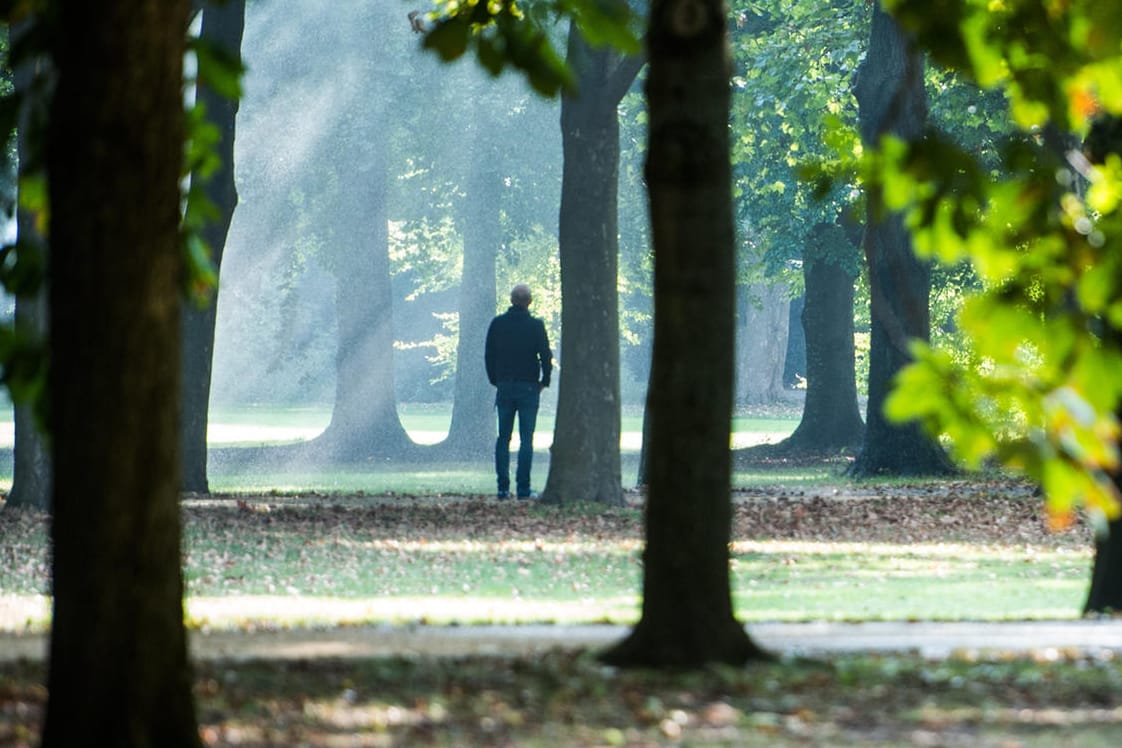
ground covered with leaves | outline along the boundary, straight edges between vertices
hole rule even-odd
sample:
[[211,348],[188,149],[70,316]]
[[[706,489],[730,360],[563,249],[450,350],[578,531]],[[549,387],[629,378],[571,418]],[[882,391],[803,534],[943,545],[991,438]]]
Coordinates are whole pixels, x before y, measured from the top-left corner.
[[[589,651],[550,649],[534,657],[480,656],[345,659],[310,657],[277,661],[211,660],[197,663],[196,690],[202,738],[207,745],[298,746],[657,746],[917,745],[922,746],[1111,746],[1122,744],[1122,661],[1108,652],[1044,650],[1027,657],[992,652],[933,661],[910,655],[840,655],[824,660],[791,659],[687,674],[628,672],[603,667]],[[184,506],[188,584],[199,598],[235,597],[256,606],[278,598],[304,608],[325,591],[341,601],[397,596],[403,606],[453,607],[469,596],[505,601],[502,615],[534,605],[534,594],[579,605],[624,588],[637,592],[642,531],[642,495],[634,493],[627,506],[604,511],[587,507],[552,508],[475,496],[261,495],[188,500]],[[762,588],[820,587],[830,605],[872,596],[877,587],[862,588],[861,573],[887,548],[890,569],[876,573],[915,581],[915,594],[947,598],[942,606],[982,604],[980,590],[999,572],[983,559],[1017,568],[1013,586],[1082,585],[1088,569],[1090,531],[1081,523],[1056,534],[1047,527],[1032,487],[1004,480],[752,490],[735,494],[733,562],[741,576],[760,575]],[[40,595],[47,590],[46,518],[0,511],[0,594]],[[23,660],[0,664],[0,745],[34,745],[46,695],[44,664]],[[955,602],[940,584],[979,571],[978,586]],[[787,597],[788,607],[809,606],[815,598]],[[948,560],[974,553],[978,560],[954,566]],[[344,615],[329,619],[330,625],[354,623]],[[403,614],[408,620],[424,620],[413,608]],[[18,617],[0,628],[19,631]],[[829,574],[852,558],[836,580]],[[257,612],[258,623],[274,614]]]
[[[321,495],[251,495],[188,499],[183,505],[188,621],[198,627],[404,623],[629,623],[637,616],[642,568],[642,493],[633,491],[625,507],[553,507],[527,502],[498,502],[483,496]],[[1088,576],[1091,536],[1083,524],[1055,533],[1043,521],[1041,500],[1023,483],[978,480],[934,483],[755,488],[734,493],[732,564],[735,603],[745,621],[1027,619],[1069,617],[1077,610]],[[50,568],[45,516],[0,511],[0,631],[32,631],[46,626]]]
[[[1077,746],[1081,748],[1116,746],[1122,738],[1122,662],[1112,658],[1050,652],[1026,658],[924,660],[911,656],[844,655],[827,660],[791,659],[739,668],[716,667],[694,673],[626,672],[601,666],[588,652],[554,649],[533,658],[484,657],[201,663],[196,668],[195,689],[202,740],[209,746],[780,746]],[[33,745],[46,699],[43,665],[24,663],[0,667],[0,745]]]

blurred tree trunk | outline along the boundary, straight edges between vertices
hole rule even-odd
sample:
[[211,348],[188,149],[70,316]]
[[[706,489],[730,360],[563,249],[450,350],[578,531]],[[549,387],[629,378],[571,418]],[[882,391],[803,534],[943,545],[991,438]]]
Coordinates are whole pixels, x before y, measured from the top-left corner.
[[[945,474],[954,471],[948,457],[934,439],[928,436],[916,422],[900,425],[888,422],[882,408],[897,372],[912,360],[908,347],[910,339],[930,340],[929,292],[930,288],[930,267],[915,256],[909,232],[900,215],[887,212],[879,188],[871,188],[867,197],[867,220],[864,247],[869,273],[871,308],[870,366],[865,436],[862,449],[850,471],[855,476]],[[904,31],[878,4],[873,16],[869,49],[858,73],[855,90],[859,106],[859,124],[863,142],[875,148],[884,135],[891,134],[908,142],[922,138],[927,118],[923,54],[910,48]]]
[[864,429],[857,396],[855,369],[854,324],[854,272],[847,267],[854,262],[844,248],[853,248],[840,225],[819,224],[812,232],[803,255],[803,270],[806,293],[801,319],[806,343],[806,398],[800,424],[790,436],[769,450],[772,456],[805,455],[835,455],[844,450],[860,449]]
[[749,404],[762,404],[778,402],[784,398],[783,377],[787,346],[790,302],[787,289],[780,283],[755,283],[738,288],[736,338],[735,397],[738,402]]
[[365,164],[352,169],[346,178],[351,187],[342,193],[355,202],[342,212],[352,217],[343,224],[356,227],[355,243],[337,254],[336,279],[337,341],[336,360],[336,391],[331,420],[323,433],[308,444],[312,450],[324,449],[330,459],[347,462],[368,459],[389,459],[408,456],[414,446],[397,413],[393,353],[394,337],[388,230],[386,156],[383,143],[372,149]]
[[[1105,535],[1095,537],[1095,552],[1092,569],[1091,581],[1083,611],[1084,615],[1093,614],[1117,614],[1122,611],[1122,519],[1115,518],[1107,523]],[[1104,164],[1110,156],[1122,155],[1122,119],[1116,116],[1100,115],[1093,124],[1084,144],[1084,152],[1094,164]],[[1122,348],[1122,335],[1110,326],[1105,326],[1106,335],[1113,337],[1109,342],[1115,350]],[[1122,470],[1112,476],[1116,486],[1122,490]],[[1122,420],[1122,409],[1114,415]]]
[[648,402],[651,425],[641,619],[628,637],[602,656],[607,662],[623,666],[696,667],[715,662],[737,664],[765,656],[734,616],[730,592],[729,545],[731,537],[730,456],[735,298],[735,261],[728,132],[729,76],[725,6],[721,0],[656,0],[651,4],[649,38],[650,71],[646,86],[650,119],[646,179],[649,192],[654,250],[655,336]]
[[797,386],[802,378],[805,384],[806,367],[806,342],[802,319],[802,313],[805,302],[805,286],[804,293],[791,299],[789,306],[788,331],[788,340],[784,363],[784,384],[788,386]]
[[[183,491],[209,494],[207,471],[207,432],[217,306],[214,297],[203,307],[192,304],[185,305],[182,326],[183,356],[181,428]],[[240,101],[222,96],[211,88],[201,85],[197,89],[197,104],[205,107],[207,120],[217,128],[220,137],[214,148],[222,163],[205,185],[204,192],[218,211],[218,216],[208,221],[201,233],[211,250],[211,260],[217,273],[220,268],[228,233],[238,201],[234,172],[235,124]],[[245,21],[245,0],[210,1],[204,4],[200,37],[223,50],[239,60]]]
[[[1106,535],[1095,538],[1095,552],[1090,585],[1083,610],[1083,615],[1096,614],[1118,614],[1122,609],[1122,520],[1108,521]],[[1122,480],[1115,480],[1122,488]]]
[[448,436],[442,446],[453,455],[468,458],[483,458],[493,453],[496,428],[493,391],[487,379],[484,363],[485,332],[496,310],[496,253],[502,241],[500,218],[500,155],[492,140],[492,129],[484,118],[478,117],[474,127],[462,227],[464,253],[459,302],[459,332],[457,344],[453,407]]
[[619,161],[619,128],[617,108],[644,62],[640,57],[622,57],[608,48],[591,48],[573,23],[569,34],[567,60],[577,74],[578,95],[563,97],[561,108],[563,167],[559,233],[562,298],[562,325],[558,401],[549,472],[542,499],[552,503],[596,502],[612,505],[623,504],[620,453],[620,387],[617,200]]
[[[6,501],[6,507],[49,511],[51,504],[51,466],[48,447],[35,413],[35,404],[31,402],[16,402],[14,408],[13,482]],[[16,294],[14,323],[17,330],[45,344],[48,314],[46,288],[41,286],[37,291]],[[16,163],[12,164],[9,173],[13,181],[12,197],[18,206],[18,179],[24,165],[34,162],[29,141],[32,131],[40,132],[43,122],[31,122],[31,105],[24,103],[22,107],[17,137]],[[33,247],[32,251],[43,253],[43,261],[48,248],[36,226],[36,216],[17,206],[18,252]],[[13,83],[20,95],[30,95],[36,71],[45,64],[38,58],[32,61],[24,61],[13,73]],[[34,22],[28,20],[9,28],[9,51],[13,41],[20,43],[19,37]]]
[[199,746],[183,622],[179,493],[180,482],[179,425],[181,302],[184,278],[180,244],[180,178],[183,161],[184,125],[182,90],[189,0],[110,0],[98,3],[58,4],[51,37],[58,76],[47,144],[50,206],[50,399],[54,465],[52,615],[44,746]]
[[[33,403],[23,402],[14,404],[13,482],[5,503],[6,508],[21,508],[51,511],[51,460],[45,437],[41,430]],[[38,294],[17,297],[15,307],[15,326],[26,334],[35,335],[41,340],[46,340],[47,323],[46,290]]]

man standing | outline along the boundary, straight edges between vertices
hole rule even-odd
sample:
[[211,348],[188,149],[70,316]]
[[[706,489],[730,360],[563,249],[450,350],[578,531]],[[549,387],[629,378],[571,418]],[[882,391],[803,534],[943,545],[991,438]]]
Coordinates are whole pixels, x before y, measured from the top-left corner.
[[510,442],[516,413],[518,418],[520,441],[516,473],[516,494],[518,499],[531,499],[530,479],[533,450],[533,438],[541,390],[549,386],[552,368],[552,355],[544,322],[530,315],[528,308],[532,299],[529,285],[517,284],[510,293],[511,306],[507,311],[492,320],[487,333],[485,347],[485,366],[490,383],[496,387],[496,405],[498,417],[498,436],[495,447],[495,464],[497,479],[497,497],[504,500],[510,496],[509,462]]

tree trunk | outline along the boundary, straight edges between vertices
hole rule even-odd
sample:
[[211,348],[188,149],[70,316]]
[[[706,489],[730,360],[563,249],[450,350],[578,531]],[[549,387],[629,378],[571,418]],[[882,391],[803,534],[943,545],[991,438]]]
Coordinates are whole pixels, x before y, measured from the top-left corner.
[[[1083,611],[1084,615],[1122,612],[1122,519],[1115,519],[1108,522],[1106,536],[1096,538],[1091,582]],[[1122,118],[1114,116],[1099,116],[1094,122],[1083,145],[1084,152],[1094,164],[1104,164],[1110,156],[1122,154]],[[1108,325],[1105,332],[1106,344],[1115,351],[1122,347],[1122,332]],[[1122,471],[1113,476],[1114,484],[1122,489]],[[1122,408],[1115,413],[1116,418],[1122,418]]]
[[[392,292],[390,278],[385,154],[378,147],[365,168],[349,175],[350,187],[343,192],[355,200],[343,221],[343,226],[354,227],[356,242],[337,253],[336,280],[337,340],[336,363],[336,393],[331,420],[323,433],[308,445],[312,451],[325,450],[328,458],[347,462],[370,458],[385,459],[407,456],[414,447],[397,414],[393,361],[393,329]],[[338,231],[335,236],[348,237],[348,231]]]
[[[181,422],[181,434],[183,491],[209,494],[207,471],[207,432],[217,306],[214,297],[203,307],[189,304],[184,307],[182,328],[183,360]],[[216,271],[220,269],[227,236],[238,201],[234,172],[235,125],[239,102],[224,97],[206,86],[200,85],[197,91],[197,104],[205,107],[207,120],[217,128],[220,138],[214,149],[222,163],[203,188],[219,215],[208,222],[201,233],[211,251],[211,260]],[[245,21],[245,0],[230,0],[221,3],[212,1],[205,4],[200,34],[202,39],[223,49],[239,59]]]
[[[13,482],[4,506],[10,509],[23,508],[47,512],[51,510],[51,461],[47,443],[36,415],[34,402],[14,403]],[[46,291],[36,295],[17,297],[15,309],[16,328],[45,340],[47,327]],[[32,223],[28,221],[20,224],[21,233]]]
[[111,0],[99,3],[60,3],[51,38],[58,76],[47,146],[51,212],[49,269],[51,430],[54,450],[53,604],[44,746],[199,746],[183,622],[179,488],[178,414],[182,268],[179,228],[184,126],[182,89],[189,0]]
[[[862,449],[850,472],[857,476],[947,474],[954,470],[944,450],[914,422],[902,425],[890,423],[883,413],[883,405],[897,373],[912,360],[908,348],[910,339],[929,340],[930,328],[929,306],[930,272],[928,264],[919,261],[913,252],[910,235],[899,214],[890,214],[886,210],[880,188],[871,188],[867,197],[867,225],[864,246],[869,271],[871,306],[870,366],[865,436]],[[878,146],[882,135],[891,134],[910,142],[922,137],[927,115],[922,54],[910,49],[904,31],[878,6],[873,15],[869,51],[857,74],[856,94],[859,105],[859,123],[863,141],[872,148]]]
[[737,664],[765,656],[734,616],[730,592],[729,545],[731,537],[730,456],[735,298],[735,262],[728,132],[729,95],[726,14],[721,0],[656,0],[651,4],[649,38],[650,70],[646,88],[650,115],[649,146],[645,174],[649,192],[654,250],[655,338],[648,402],[651,436],[641,619],[628,637],[602,656],[607,662],[624,666],[696,667],[715,662]]
[[619,353],[617,193],[619,164],[619,131],[617,105],[639,69],[640,61],[622,59],[608,48],[592,49],[572,24],[569,37],[568,60],[578,75],[579,95],[562,99],[561,124],[564,157],[559,232],[562,299],[561,371],[550,466],[542,500],[553,503],[596,502],[612,505],[623,504],[620,452],[620,358]]
[[[32,402],[15,402],[14,407],[13,481],[5,506],[12,509],[19,508],[47,511],[51,509],[51,465],[48,447]],[[14,325],[21,335],[28,335],[45,344],[48,317],[46,288],[42,286],[33,293],[16,293]],[[23,166],[38,161],[30,151],[30,142],[43,123],[31,121],[30,105],[25,104],[21,110],[17,138],[17,159],[10,172],[16,186]],[[36,226],[36,216],[18,207],[17,199],[17,226],[19,251],[47,252],[47,246]],[[40,59],[32,62],[25,61],[14,73],[14,85],[20,94],[31,95],[35,76],[47,67]],[[12,42],[22,43],[21,36],[35,21],[27,20],[9,29],[9,50]]]
[[491,128],[482,120],[476,122],[471,153],[462,226],[464,253],[459,302],[459,324],[453,406],[449,433],[442,447],[454,456],[481,459],[493,454],[496,427],[493,392],[487,379],[483,362],[485,333],[496,308],[496,254],[502,240],[499,203],[501,178],[495,161],[499,157],[491,142]]
[[736,338],[736,401],[746,404],[766,404],[780,401],[784,394],[783,374],[786,357],[790,301],[786,289],[780,284],[757,283],[739,290]]
[[1122,611],[1122,520],[1116,519],[1108,523],[1106,537],[1096,538],[1095,545],[1095,552],[1090,586],[1083,610],[1083,615],[1096,614],[1117,614]]
[[802,314],[805,303],[805,288],[804,294],[791,299],[789,306],[788,333],[788,341],[785,356],[783,377],[785,386],[792,387],[797,386],[802,379],[804,386],[807,368],[806,355],[806,342],[802,319]]
[[822,224],[813,232],[804,253],[803,270],[806,293],[801,319],[806,343],[806,399],[800,424],[788,438],[775,446],[774,451],[786,455],[801,454],[834,455],[846,450],[857,450],[861,444],[864,427],[860,414],[855,377],[854,319],[854,274],[845,266],[851,263],[838,256],[838,246],[850,246],[841,227]]

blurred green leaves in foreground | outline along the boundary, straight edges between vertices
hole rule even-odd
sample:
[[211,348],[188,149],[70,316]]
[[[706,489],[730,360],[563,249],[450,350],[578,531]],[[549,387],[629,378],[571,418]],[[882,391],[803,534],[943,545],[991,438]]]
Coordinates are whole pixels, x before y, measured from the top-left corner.
[[637,17],[631,10],[626,0],[434,0],[436,9],[422,17],[419,13],[409,14],[415,31],[424,34],[423,46],[438,53],[444,61],[457,60],[470,49],[474,51],[480,65],[496,77],[509,66],[523,73],[534,90],[547,97],[574,92],[575,79],[555,45],[568,29],[558,22],[566,17],[578,25],[584,38],[593,46],[610,45],[627,54],[637,54],[640,50]]
[[984,287],[964,304],[957,321],[972,345],[965,360],[917,343],[913,348],[915,363],[904,370],[886,407],[891,418],[918,418],[934,433],[948,437],[958,457],[973,467],[995,459],[1024,472],[1043,486],[1054,526],[1069,524],[1077,507],[1091,508],[1095,517],[1119,516],[1119,414],[1122,402],[1122,174],[1122,5],[1089,0],[1031,2],[975,0],[885,0],[886,7],[912,32],[936,64],[945,65],[983,86],[1004,91],[1015,132],[1002,147],[1000,168],[987,170],[976,154],[935,132],[911,148],[891,139],[866,157],[864,176],[883,187],[890,208],[904,211],[919,253],[949,264],[969,259]]

